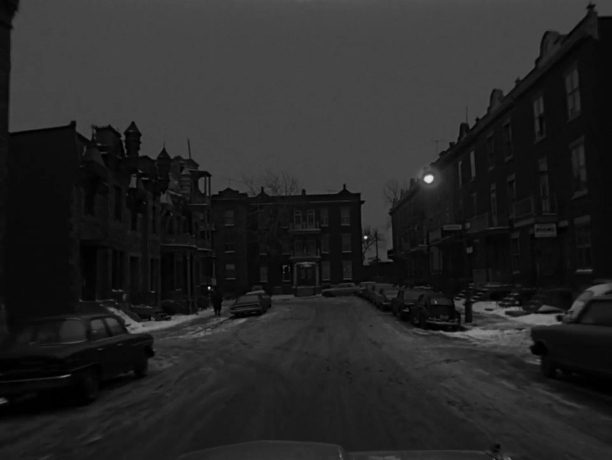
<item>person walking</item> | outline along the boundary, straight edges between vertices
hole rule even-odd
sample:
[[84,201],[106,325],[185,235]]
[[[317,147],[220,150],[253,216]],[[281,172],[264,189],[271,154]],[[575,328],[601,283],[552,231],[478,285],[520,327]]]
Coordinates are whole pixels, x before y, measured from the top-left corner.
[[219,288],[215,287],[213,292],[212,295],[212,303],[214,311],[215,316],[220,316],[222,307],[223,297],[221,292]]

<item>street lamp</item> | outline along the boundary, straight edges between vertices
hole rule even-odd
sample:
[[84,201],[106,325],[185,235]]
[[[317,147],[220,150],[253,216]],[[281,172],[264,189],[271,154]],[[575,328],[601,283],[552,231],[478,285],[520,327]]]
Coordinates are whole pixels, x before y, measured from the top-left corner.
[[[469,261],[467,255],[467,242],[466,223],[464,218],[462,218],[461,230],[462,234],[462,240],[464,264],[465,292],[465,298],[464,302],[465,312],[465,323],[471,323],[473,320],[473,315],[469,281]],[[439,183],[439,176],[436,172],[429,168],[427,168],[420,174],[420,178],[426,186],[425,188],[431,188]]]

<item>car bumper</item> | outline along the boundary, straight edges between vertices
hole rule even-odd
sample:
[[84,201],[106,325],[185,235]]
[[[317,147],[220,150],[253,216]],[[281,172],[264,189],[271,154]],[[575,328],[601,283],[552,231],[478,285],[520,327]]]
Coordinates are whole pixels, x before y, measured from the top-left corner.
[[426,322],[431,325],[446,326],[455,326],[455,327],[460,325],[458,321],[454,320],[444,320],[428,319]]
[[254,306],[250,307],[230,308],[230,313],[235,314],[243,314],[247,313],[260,312],[264,310],[262,307],[257,306]]
[[6,380],[0,380],[0,396],[2,397],[23,395],[25,394],[62,389],[69,387],[73,384],[73,375],[69,373],[58,375],[58,376],[35,378],[25,378]]

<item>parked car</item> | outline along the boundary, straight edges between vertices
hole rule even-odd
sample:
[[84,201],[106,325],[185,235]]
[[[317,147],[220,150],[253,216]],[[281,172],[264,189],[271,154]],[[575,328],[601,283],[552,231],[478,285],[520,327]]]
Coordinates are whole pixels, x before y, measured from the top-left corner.
[[396,297],[399,290],[398,288],[390,285],[386,285],[382,287],[379,287],[374,297],[374,303],[377,308],[383,311],[391,311],[391,303],[392,299]]
[[572,306],[575,296],[574,292],[570,289],[566,287],[558,287],[556,288],[549,288],[539,289],[532,298],[530,302],[523,306],[523,310],[531,312],[537,312],[543,306],[549,306],[556,307],[564,311],[568,311]]
[[269,309],[272,306],[271,297],[266,291],[262,289],[257,289],[259,290],[254,290],[246,293],[245,295],[261,295],[264,300],[268,302],[269,302]]
[[256,294],[247,294],[238,297],[230,308],[230,313],[235,317],[243,316],[248,314],[257,313],[261,315],[268,311],[271,306],[271,299],[269,296],[260,293]]
[[395,298],[391,302],[391,310],[393,314],[403,321],[408,318],[411,308],[418,300],[421,295],[430,291],[426,289],[400,289]]
[[576,317],[558,316],[557,320],[564,320],[561,324],[549,326],[537,326],[532,328],[531,335],[533,343],[530,347],[532,353],[540,357],[540,366],[542,374],[549,378],[555,377],[558,369],[566,373],[572,372],[612,377],[612,362],[609,351],[612,347],[612,295],[591,297],[580,310]]
[[576,298],[569,309],[566,314],[566,320],[570,321],[576,318],[588,300],[593,297],[603,295],[612,295],[612,282],[606,282],[608,283],[597,284],[586,289]]
[[20,324],[13,329],[0,351],[0,397],[8,400],[29,394],[50,392],[63,390],[68,394],[74,395],[81,404],[91,403],[97,398],[101,382],[132,370],[137,378],[145,377],[148,370],[148,360],[154,356],[153,337],[145,333],[129,333],[113,314],[97,314],[64,315],[35,319]]
[[321,293],[323,296],[328,297],[342,296],[355,295],[359,290],[358,286],[354,283],[341,283],[341,284],[322,290]]
[[366,298],[366,291],[377,283],[370,281],[366,281],[368,282],[363,282],[359,284],[357,293],[356,293],[359,297]]
[[410,309],[408,317],[411,323],[425,329],[431,326],[438,326],[448,329],[459,330],[461,326],[461,318],[460,314],[457,310],[453,299],[440,293],[432,292],[427,292],[420,295],[416,303]]

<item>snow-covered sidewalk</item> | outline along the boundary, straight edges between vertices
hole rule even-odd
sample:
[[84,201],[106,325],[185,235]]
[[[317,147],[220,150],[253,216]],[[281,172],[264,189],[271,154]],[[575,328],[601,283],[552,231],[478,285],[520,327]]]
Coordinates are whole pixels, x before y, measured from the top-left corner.
[[[519,307],[502,308],[498,306],[496,302],[478,302],[473,305],[473,323],[465,324],[465,330],[458,332],[441,332],[441,334],[468,340],[477,345],[486,347],[496,351],[512,352],[523,355],[529,355],[529,344],[531,346],[530,331],[533,326],[558,324],[555,313],[534,313],[517,316],[506,315],[507,312],[516,313],[524,311]],[[458,310],[464,313],[463,304],[458,302]]]
[[108,307],[110,311],[124,319],[127,327],[129,331],[134,333],[155,331],[165,329],[187,322],[197,319],[202,319],[215,316],[212,308],[201,311],[195,314],[183,315],[178,314],[171,317],[171,319],[162,321],[148,321],[138,322],[134,320],[122,311],[111,307]]

